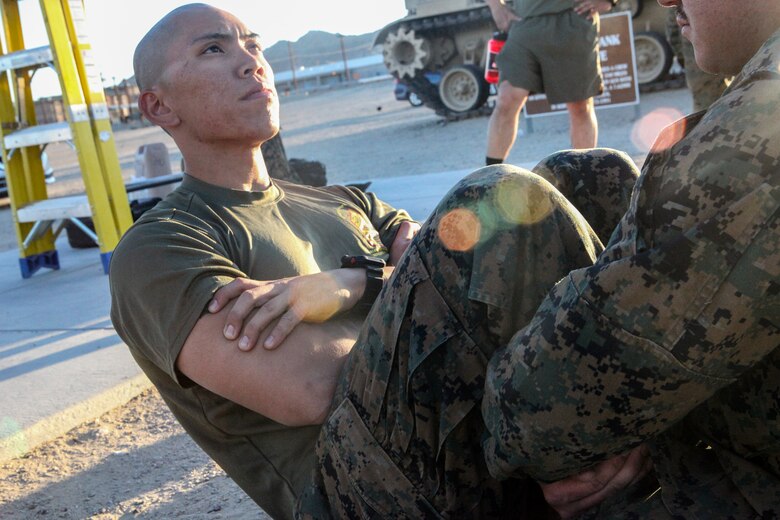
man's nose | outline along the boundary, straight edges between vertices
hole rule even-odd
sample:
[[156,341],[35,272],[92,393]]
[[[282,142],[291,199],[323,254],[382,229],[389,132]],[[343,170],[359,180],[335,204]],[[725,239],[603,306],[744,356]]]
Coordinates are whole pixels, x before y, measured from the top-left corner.
[[245,77],[254,75],[265,76],[267,71],[266,70],[267,65],[262,58],[249,52],[245,52],[244,60],[241,66],[241,75]]

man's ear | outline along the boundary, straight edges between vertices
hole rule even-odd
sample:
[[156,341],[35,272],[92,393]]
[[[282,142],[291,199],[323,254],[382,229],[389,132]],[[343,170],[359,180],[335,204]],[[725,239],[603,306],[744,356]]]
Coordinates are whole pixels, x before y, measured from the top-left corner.
[[150,90],[142,92],[138,99],[138,105],[141,112],[150,122],[165,129],[176,126],[180,123],[179,117],[160,97],[157,92]]

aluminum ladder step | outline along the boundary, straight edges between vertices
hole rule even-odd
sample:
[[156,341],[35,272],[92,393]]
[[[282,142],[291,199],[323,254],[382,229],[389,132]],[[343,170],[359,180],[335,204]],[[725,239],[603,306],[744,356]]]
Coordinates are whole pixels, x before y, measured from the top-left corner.
[[86,195],[75,195],[71,196],[59,197],[32,202],[21,207],[17,211],[17,217],[20,222],[33,222],[41,220],[53,220],[80,217],[87,217],[91,216],[91,211],[88,199]]
[[0,56],[0,72],[31,67],[39,67],[48,65],[53,62],[53,55],[50,46],[44,46],[8,53]]
[[72,140],[72,133],[68,122],[61,122],[56,123],[32,126],[7,134],[4,139],[4,145],[7,150],[19,148]]

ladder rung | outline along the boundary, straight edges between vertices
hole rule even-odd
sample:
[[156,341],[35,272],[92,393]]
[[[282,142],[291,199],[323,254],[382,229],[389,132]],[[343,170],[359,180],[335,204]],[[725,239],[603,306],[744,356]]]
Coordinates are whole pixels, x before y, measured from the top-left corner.
[[15,70],[30,67],[47,65],[53,61],[52,49],[48,46],[44,46],[8,53],[0,56],[0,72],[11,70]]
[[11,133],[5,136],[4,143],[7,150],[50,143],[54,142],[67,141],[72,140],[72,134],[68,122],[55,123],[28,127]]
[[84,217],[91,216],[91,209],[86,195],[73,195],[36,201],[20,207],[17,211],[17,217],[20,222],[32,222],[67,218]]

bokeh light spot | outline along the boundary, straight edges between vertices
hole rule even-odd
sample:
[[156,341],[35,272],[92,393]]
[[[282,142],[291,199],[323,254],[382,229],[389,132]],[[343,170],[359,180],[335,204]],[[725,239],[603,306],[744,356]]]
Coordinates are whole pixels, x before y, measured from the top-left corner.
[[437,230],[439,238],[447,249],[463,252],[470,250],[476,245],[479,240],[481,232],[481,225],[477,216],[470,210],[463,208],[457,208],[444,215],[441,219]]
[[553,208],[549,196],[538,185],[531,183],[520,183],[506,182],[497,187],[495,198],[495,204],[504,221],[513,225],[522,224],[532,224],[538,222],[547,217]]
[[[656,152],[661,151],[675,144],[682,136],[682,131],[678,130],[674,132],[674,137],[668,136],[662,141],[655,142],[661,130],[683,117],[681,112],[672,108],[662,107],[651,112],[644,116],[638,121],[634,125],[632,129],[631,140],[636,147],[643,152],[648,152],[652,149]],[[679,129],[684,130],[684,126],[679,124]]]

